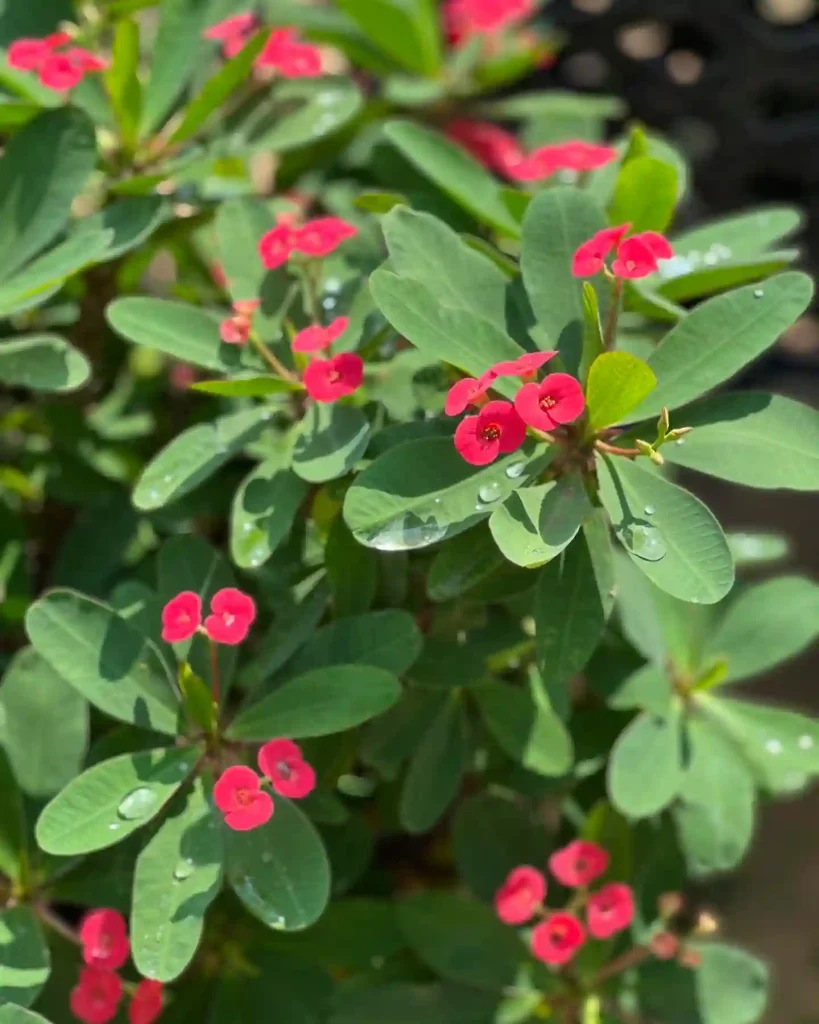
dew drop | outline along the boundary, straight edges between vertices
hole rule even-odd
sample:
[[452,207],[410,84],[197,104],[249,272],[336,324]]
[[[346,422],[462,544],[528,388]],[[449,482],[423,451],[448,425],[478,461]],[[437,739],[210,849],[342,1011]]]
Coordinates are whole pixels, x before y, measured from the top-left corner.
[[644,515],[651,515],[655,514],[656,510],[655,506],[649,505],[644,506]]
[[411,550],[426,547],[443,539],[447,532],[446,526],[438,523],[431,508],[429,512],[405,513],[390,521],[362,538],[368,546],[384,551],[396,551]]
[[808,750],[812,748],[814,744],[813,738],[808,735],[801,735],[798,740],[798,745],[800,749],[804,750]]
[[119,823],[113,823],[108,826],[110,831],[118,831],[120,827],[121,827]]
[[195,867],[193,860],[188,858],[178,862],[173,872],[174,879],[178,881],[183,881],[191,876]]
[[266,851],[262,853],[261,858],[262,862],[268,864],[273,861],[273,855],[270,851]]
[[135,789],[122,800],[117,808],[117,812],[120,817],[127,820],[138,820],[147,816],[153,812],[158,801],[158,794],[151,789],[143,786]]
[[763,297],[764,293],[764,291],[762,288],[758,288],[753,291],[753,297],[755,298],[759,298]]
[[676,445],[680,446],[684,445],[686,441],[686,437],[681,437],[676,440]]
[[522,461],[510,464],[505,470],[505,475],[510,479],[518,479],[523,473],[525,469],[526,463]]
[[487,504],[496,501],[501,495],[503,491],[502,484],[498,481],[492,481],[479,487],[478,496],[480,501]]
[[173,478],[172,474],[168,474],[163,477],[163,482],[164,484],[168,484],[172,482]]
[[659,561],[664,558],[667,552],[666,546],[660,530],[651,524],[638,524],[622,527],[618,532],[620,538],[628,550],[637,557],[646,561]]
[[772,755],[778,755],[782,753],[783,749],[782,743],[776,739],[770,739],[765,742],[765,750]]

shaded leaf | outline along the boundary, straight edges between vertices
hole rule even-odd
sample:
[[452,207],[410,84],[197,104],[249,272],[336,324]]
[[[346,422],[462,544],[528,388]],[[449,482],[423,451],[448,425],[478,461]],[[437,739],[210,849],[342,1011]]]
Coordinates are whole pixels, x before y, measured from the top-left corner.
[[629,818],[643,818],[656,814],[664,808],[678,795],[682,782],[682,740],[680,719],[676,712],[665,718],[647,713],[639,714],[622,733],[612,749],[607,772],[608,790],[613,806]]
[[0,342],[0,379],[5,385],[25,387],[40,391],[69,391],[77,389],[87,382],[91,373],[91,367],[85,356],[58,335],[43,334],[22,337]]
[[369,439],[370,426],[363,412],[357,407],[338,404],[311,403],[302,422],[293,453],[292,469],[299,477],[311,483],[319,483],[334,479],[349,472],[363,455]]
[[49,948],[33,910],[27,906],[18,906],[0,910],[0,1004],[7,1002],[25,1007],[34,1002],[50,974],[50,957]]
[[475,687],[474,693],[487,728],[504,752],[530,771],[549,777],[560,776],[567,773],[573,763],[573,744],[568,731],[556,713],[545,703],[522,687],[493,682]]
[[399,813],[402,826],[411,834],[428,832],[441,817],[457,794],[466,766],[468,751],[467,724],[461,704],[457,697],[450,695],[441,702],[439,711],[416,748],[409,765],[400,796]]

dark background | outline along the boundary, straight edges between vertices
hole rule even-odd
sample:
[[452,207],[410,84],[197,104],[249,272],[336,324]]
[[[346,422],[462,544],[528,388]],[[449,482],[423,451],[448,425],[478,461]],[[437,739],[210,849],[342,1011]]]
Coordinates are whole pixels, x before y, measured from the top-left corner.
[[[682,212],[685,221],[697,221],[767,202],[789,202],[806,210],[806,224],[799,241],[805,249],[802,265],[816,277],[819,269],[819,0],[553,0],[546,12],[550,21],[565,32],[565,45],[556,64],[539,84],[614,94],[626,100],[634,118],[665,133],[685,152],[693,168],[693,194]],[[800,1024],[819,1021],[819,794],[815,789],[801,799],[762,806],[754,846],[738,873],[716,882],[699,894],[719,911],[723,932],[768,959],[774,969],[775,995],[766,1020]],[[696,475],[686,481],[712,506],[725,527],[782,531],[792,539],[794,553],[786,569],[819,577],[819,502],[814,495],[740,488]],[[774,391],[819,406],[819,318],[816,305],[765,358],[744,374],[741,384]],[[768,674],[749,688],[755,693],[819,715],[819,650],[776,672]]]

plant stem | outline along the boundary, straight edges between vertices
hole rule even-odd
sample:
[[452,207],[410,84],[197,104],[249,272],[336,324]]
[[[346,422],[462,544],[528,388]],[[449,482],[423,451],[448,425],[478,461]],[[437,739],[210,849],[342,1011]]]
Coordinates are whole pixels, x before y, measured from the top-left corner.
[[591,980],[591,987],[595,989],[606,980],[622,972],[638,965],[651,956],[651,950],[645,946],[637,945],[632,948],[600,969]]
[[623,281],[620,279],[615,279],[613,286],[610,309],[609,310],[603,340],[604,350],[609,351],[613,346],[615,341],[623,288]]
[[217,647],[214,641],[208,638],[211,673],[211,693],[213,701],[218,707],[220,703],[220,686],[218,656],[218,652]]
[[641,454],[641,450],[635,447],[631,448],[624,448],[615,446],[598,439],[595,442],[595,448],[599,451],[610,454],[631,458],[635,458]]
[[295,374],[286,368],[258,337],[255,333],[251,333],[249,340],[256,350],[276,374],[285,380],[294,381],[298,379]]
[[37,904],[34,908],[35,914],[42,922],[71,943],[75,945],[81,945],[78,933],[69,925],[53,912],[49,906],[44,904]]

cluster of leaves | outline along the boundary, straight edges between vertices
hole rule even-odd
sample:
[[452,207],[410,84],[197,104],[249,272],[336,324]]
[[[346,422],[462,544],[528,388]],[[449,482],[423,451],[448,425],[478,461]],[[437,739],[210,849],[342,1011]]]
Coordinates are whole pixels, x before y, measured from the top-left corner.
[[[819,634],[819,585],[795,574],[753,578],[789,554],[779,536],[725,534],[707,506],[677,482],[680,468],[760,489],[819,490],[819,416],[783,396],[721,387],[769,347],[808,307],[813,288],[781,243],[800,223],[791,208],[756,210],[686,232],[670,230],[688,189],[684,158],[664,141],[636,128],[616,139],[605,167],[512,189],[441,131],[455,117],[503,120],[528,147],[601,137],[623,110],[610,98],[537,92],[490,99],[544,58],[545,32],[523,45],[514,32],[448,49],[430,0],[341,0],[331,5],[264,4],[259,19],[331,48],[339,75],[259,83],[251,75],[264,30],[224,62],[203,31],[247,5],[218,0],[113,0],[80,4],[80,42],[111,57],[105,74],[85,78],[66,102],[25,73],[2,67],[0,126],[8,138],[0,165],[0,434],[0,605],[4,672],[0,689],[0,1024],[67,1021],[79,963],[75,926],[86,908],[111,907],[127,915],[135,971],[167,985],[161,1020],[283,1020],[316,1024],[510,1024],[546,1018],[753,1024],[767,1003],[767,968],[735,945],[706,939],[698,914],[668,915],[661,896],[738,865],[752,841],[757,801],[800,792],[819,775],[819,722],[729,689],[804,651]],[[637,908],[629,934],[586,946],[567,969],[549,970],[493,912],[493,897],[515,866],[544,868],[550,851],[579,836],[609,851],[605,881],[631,885]],[[531,352],[554,349],[554,366],[581,382],[586,408],[578,422],[481,467],[461,459],[443,405],[452,382]],[[227,829],[211,795],[217,774],[275,736],[299,740],[318,785],[299,805],[277,795],[273,817],[248,833]],[[217,591],[238,586],[254,596],[259,619],[241,647],[161,640],[163,606],[186,590],[208,603]],[[573,277],[574,252],[603,228],[629,222],[633,232],[668,232],[674,255],[638,281]],[[312,402],[300,388],[296,332],[345,316],[335,350],[362,357],[363,385],[337,402]],[[264,268],[258,246],[280,214],[342,217],[358,231],[327,259]],[[252,345],[226,344],[219,333],[232,305],[253,300]],[[0,17],[4,41],[58,27],[15,6]],[[685,940],[689,964],[649,954],[660,926]],[[512,399],[520,383],[506,376],[492,386]],[[150,51],[139,35],[159,15]]]

